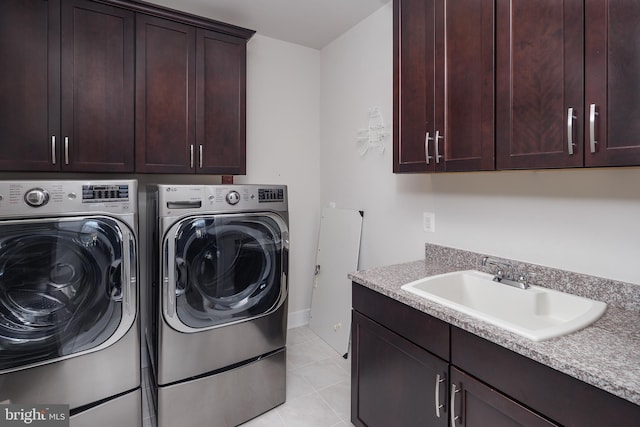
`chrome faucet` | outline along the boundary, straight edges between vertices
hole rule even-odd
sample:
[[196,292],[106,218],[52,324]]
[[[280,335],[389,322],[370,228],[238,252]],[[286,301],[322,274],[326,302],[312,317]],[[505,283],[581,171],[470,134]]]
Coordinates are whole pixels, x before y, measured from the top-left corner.
[[527,277],[525,273],[516,273],[514,268],[511,263],[499,260],[491,257],[486,256],[482,258],[481,266],[493,265],[497,267],[493,280],[493,281],[515,287],[522,289],[527,289],[531,287],[527,282]]

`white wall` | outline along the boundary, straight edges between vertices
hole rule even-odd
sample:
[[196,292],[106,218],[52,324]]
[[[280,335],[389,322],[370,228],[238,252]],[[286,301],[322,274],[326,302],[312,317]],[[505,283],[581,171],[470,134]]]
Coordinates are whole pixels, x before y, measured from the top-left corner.
[[[311,292],[320,207],[320,169],[318,160],[320,151],[319,137],[320,133],[320,51],[258,35],[249,40],[247,51],[247,176],[234,178],[236,183],[288,184],[290,220],[290,276],[289,313],[305,312],[311,305]],[[290,318],[295,324],[300,322],[294,318]]]
[[392,175],[392,153],[391,134],[386,138],[384,154],[374,151],[361,158],[357,142],[358,130],[368,127],[369,108],[376,107],[380,108],[388,134],[392,132],[393,95],[392,78],[392,7],[388,4],[322,50],[321,149],[322,205],[335,202],[338,207],[364,210],[363,230],[360,259],[360,268],[382,265],[418,259],[424,252],[424,237],[420,231],[421,219],[414,213],[423,211],[429,198],[429,190],[425,185],[427,177],[423,175]]
[[[392,129],[392,9],[389,3],[321,51],[321,156],[322,206],[334,201],[339,206],[365,210],[360,267],[364,268],[424,258],[424,242],[430,242],[640,284],[640,186],[640,168],[625,168],[461,173],[398,175],[392,174],[392,143],[389,135],[384,155],[371,152],[360,158],[356,143],[357,129],[366,127],[368,108],[379,106],[390,133]],[[423,232],[422,213],[426,211],[435,213],[435,233]]]

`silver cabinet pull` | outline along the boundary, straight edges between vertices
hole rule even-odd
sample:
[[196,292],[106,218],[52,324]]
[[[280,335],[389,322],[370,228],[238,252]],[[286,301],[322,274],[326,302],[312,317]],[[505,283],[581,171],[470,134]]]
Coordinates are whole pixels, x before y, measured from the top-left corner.
[[202,168],[203,166],[203,145],[199,145],[199,168]]
[[64,150],[65,164],[68,165],[69,163],[69,138],[68,136],[64,138]]
[[574,115],[574,111],[573,107],[569,107],[567,115],[567,146],[569,155],[574,155],[574,148],[575,144],[573,141],[573,121],[578,118]]
[[430,137],[430,134],[427,130],[425,138],[425,158],[427,166],[429,163],[430,165],[430,160],[434,157],[429,155],[429,141],[434,139]]
[[445,380],[446,379],[442,378],[440,374],[437,374],[435,384],[435,412],[437,417],[440,418],[440,409],[444,408],[444,404],[440,404],[440,384],[444,382]]
[[595,125],[596,117],[599,113],[596,110],[596,104],[590,104],[589,122],[590,138],[590,149],[591,153],[596,153],[596,144],[599,142],[595,138]]
[[460,389],[457,389],[456,385],[452,383],[451,396],[450,411],[450,415],[451,427],[455,427],[456,423],[456,422],[460,417],[455,415],[455,402],[456,394],[460,392]]
[[190,144],[190,168],[193,169],[194,167],[194,145],[192,144]]
[[440,131],[436,131],[435,142],[435,155],[436,163],[438,164],[440,163],[440,159],[444,157],[443,156],[439,154],[439,144],[438,140],[441,139],[445,139],[443,138],[445,137],[440,135]]
[[57,164],[56,163],[56,138],[54,134],[52,137],[51,135],[51,160],[53,165]]

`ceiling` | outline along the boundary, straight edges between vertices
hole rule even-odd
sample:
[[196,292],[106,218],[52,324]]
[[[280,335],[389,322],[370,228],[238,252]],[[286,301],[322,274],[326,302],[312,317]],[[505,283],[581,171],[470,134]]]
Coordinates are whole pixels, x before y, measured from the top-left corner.
[[322,48],[362,20],[389,2],[391,0],[146,0],[147,2],[156,4],[254,30],[259,34],[273,38],[317,49]]

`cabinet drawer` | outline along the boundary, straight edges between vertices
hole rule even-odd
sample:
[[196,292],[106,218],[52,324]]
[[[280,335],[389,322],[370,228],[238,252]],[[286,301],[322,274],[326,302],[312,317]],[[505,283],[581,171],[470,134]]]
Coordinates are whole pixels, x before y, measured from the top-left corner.
[[449,361],[449,324],[358,284],[353,283],[352,290],[352,304],[354,309],[414,343],[445,360]]
[[496,389],[538,412],[563,425],[578,426],[636,426],[640,417],[640,406],[634,404],[516,353],[455,327],[451,327],[451,363]]

